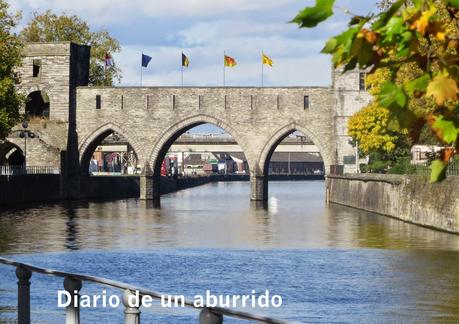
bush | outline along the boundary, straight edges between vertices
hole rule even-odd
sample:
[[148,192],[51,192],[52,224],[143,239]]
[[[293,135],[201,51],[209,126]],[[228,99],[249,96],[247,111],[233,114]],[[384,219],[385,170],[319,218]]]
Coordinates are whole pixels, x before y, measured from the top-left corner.
[[377,160],[368,165],[368,170],[369,168],[370,172],[377,173],[385,173],[386,170],[390,164],[390,162],[388,161]]
[[411,164],[411,158],[409,157],[405,157],[398,160],[397,160],[395,164],[389,169],[388,173],[393,174],[412,174],[416,173],[416,168],[415,166]]

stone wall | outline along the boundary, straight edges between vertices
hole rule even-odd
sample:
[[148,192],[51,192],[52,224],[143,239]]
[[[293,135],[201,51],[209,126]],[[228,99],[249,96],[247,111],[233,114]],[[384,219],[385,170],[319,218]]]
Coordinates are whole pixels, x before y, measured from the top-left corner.
[[[361,109],[370,103],[372,96],[367,92],[360,89],[360,74],[363,72],[358,70],[349,71],[344,74],[341,69],[339,70],[334,70],[332,76],[334,93],[336,98],[335,133],[337,145],[337,151],[338,159],[337,164],[344,164],[344,157],[355,157],[355,150],[349,143],[352,137],[348,136],[347,127],[349,118]],[[345,164],[344,171],[346,173],[356,173],[356,163],[352,164]]]
[[113,199],[132,198],[139,197],[140,192],[139,187],[139,177],[131,176],[93,176],[89,177],[81,178],[80,198],[85,199]]
[[459,177],[450,177],[440,183],[430,184],[426,178],[417,176],[356,174],[341,176],[331,175],[327,177],[327,198],[329,202],[340,204],[373,212],[393,217],[416,224],[459,234]]
[[0,176],[0,205],[25,203],[42,202],[57,200],[61,199],[60,182],[60,175],[16,175],[14,176]]
[[[26,95],[34,91],[42,91],[50,97],[50,122],[63,123],[62,127],[39,130],[40,140],[31,141],[31,153],[28,157],[28,165],[47,164],[56,164],[60,151],[67,151],[67,182],[72,185],[68,195],[75,196],[79,189],[76,177],[87,172],[89,160],[95,145],[112,132],[117,132],[124,136],[136,151],[143,173],[140,182],[141,194],[153,188],[151,177],[159,178],[158,168],[167,149],[177,137],[189,129],[203,123],[210,123],[222,128],[234,137],[243,150],[249,163],[252,186],[252,200],[263,200],[267,198],[266,172],[270,157],[277,144],[287,135],[295,130],[303,133],[315,143],[321,153],[327,173],[330,165],[344,163],[345,157],[354,156],[354,150],[350,144],[346,129],[347,121],[350,116],[369,102],[371,96],[359,87],[359,71],[346,72],[333,71],[333,84],[328,87],[168,87],[87,87],[90,47],[65,42],[61,43],[40,43],[28,44],[24,52],[23,64],[18,70],[21,80],[18,89]],[[33,60],[37,60],[41,63],[40,75],[33,75]],[[355,163],[345,165],[345,172],[355,172]],[[14,138],[7,138],[12,142],[21,147],[21,143]],[[100,99],[101,107],[96,107],[96,98]],[[305,107],[305,96],[308,97],[309,106]],[[142,195],[146,199],[151,199],[150,195]]]

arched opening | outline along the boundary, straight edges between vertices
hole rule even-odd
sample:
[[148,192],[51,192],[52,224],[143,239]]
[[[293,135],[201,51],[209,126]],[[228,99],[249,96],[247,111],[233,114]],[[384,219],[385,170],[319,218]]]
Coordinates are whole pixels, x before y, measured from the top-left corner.
[[28,116],[34,117],[49,118],[50,112],[50,103],[49,96],[43,91],[34,91],[27,96],[25,111]]
[[238,177],[248,177],[249,173],[249,165],[243,149],[237,141],[227,130],[208,122],[196,121],[183,126],[172,132],[160,146],[157,154],[153,156],[153,169],[154,199],[158,199],[160,193],[165,191],[160,189],[161,184],[185,178],[193,178],[219,176]]
[[321,155],[317,147],[312,140],[302,133],[297,131],[293,131],[282,138],[280,140],[271,150],[269,154],[264,167],[265,174],[281,176],[303,176],[324,175],[324,163]]
[[14,144],[9,142],[6,142],[0,145],[0,165],[15,166],[21,166],[25,165],[25,157],[23,152],[18,146]]
[[137,175],[141,172],[141,168],[138,162],[137,154],[133,147],[123,135],[111,129],[107,129],[94,138],[84,151],[81,158],[81,170],[82,174],[92,176],[108,176],[131,175]]
[[268,196],[268,182],[269,178],[279,180],[323,180],[325,175],[326,170],[324,160],[318,146],[313,142],[311,138],[302,132],[295,129],[291,129],[284,132],[267,148],[262,165],[263,169],[263,200],[267,200]]

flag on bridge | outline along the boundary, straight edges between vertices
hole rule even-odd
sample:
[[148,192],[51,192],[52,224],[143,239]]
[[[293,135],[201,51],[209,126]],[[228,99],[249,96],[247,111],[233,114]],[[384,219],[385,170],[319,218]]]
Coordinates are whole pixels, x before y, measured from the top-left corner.
[[227,67],[235,67],[237,64],[236,60],[233,58],[229,56],[225,55],[224,56],[224,66]]
[[187,56],[182,52],[182,67],[188,67],[189,65],[189,60]]
[[262,64],[267,65],[271,67],[273,66],[273,62],[268,56],[263,53],[262,54]]
[[152,57],[149,56],[142,53],[142,58],[141,63],[143,68],[144,67],[146,68],[150,62],[152,58]]

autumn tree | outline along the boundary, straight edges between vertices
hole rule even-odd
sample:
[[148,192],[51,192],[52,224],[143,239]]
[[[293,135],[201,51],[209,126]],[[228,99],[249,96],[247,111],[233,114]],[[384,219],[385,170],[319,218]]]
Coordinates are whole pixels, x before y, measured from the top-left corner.
[[[335,67],[344,66],[344,71],[351,70],[357,67],[373,72],[385,67],[390,71],[388,79],[384,81],[375,97],[380,106],[389,109],[390,119],[396,121],[401,129],[406,129],[413,143],[418,142],[423,127],[428,127],[444,146],[438,157],[432,164],[431,181],[437,181],[444,178],[447,165],[454,155],[459,154],[459,110],[458,89],[459,69],[458,63],[459,35],[459,0],[400,0],[386,3],[381,12],[364,15],[351,15],[348,29],[328,41],[322,51],[332,55]],[[300,11],[293,21],[303,27],[313,27],[333,15],[334,0],[316,0],[316,5]],[[387,127],[395,124],[391,122]]]
[[79,44],[87,45],[91,46],[91,53],[89,77],[89,85],[112,86],[115,80],[119,81],[121,77],[121,72],[119,68],[116,64],[106,66],[105,61],[106,55],[111,55],[120,51],[120,46],[118,41],[109,34],[106,30],[96,31],[92,31],[87,22],[74,15],[65,15],[65,14],[58,16],[49,10],[43,13],[34,13],[32,20],[27,25],[20,33],[21,38],[26,42],[47,42],[70,41]]
[[14,72],[16,67],[21,63],[21,52],[22,48],[20,40],[12,31],[15,28],[20,17],[19,13],[11,15],[8,11],[9,5],[2,0],[0,0],[0,140],[4,139],[7,135],[12,127],[17,123],[20,117],[19,109],[24,100],[23,96],[19,95],[15,90],[15,84],[18,80]]

